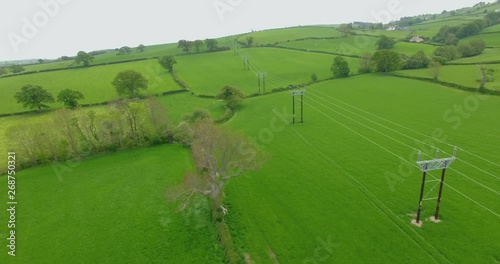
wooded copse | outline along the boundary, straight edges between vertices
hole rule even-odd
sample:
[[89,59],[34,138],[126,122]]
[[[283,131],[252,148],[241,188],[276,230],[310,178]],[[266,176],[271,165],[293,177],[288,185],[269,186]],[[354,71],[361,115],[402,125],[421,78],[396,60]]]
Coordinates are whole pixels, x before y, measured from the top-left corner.
[[18,150],[19,157],[24,157],[18,162],[22,165],[29,166],[56,161],[61,161],[83,157],[102,152],[120,150],[140,146],[146,146],[172,142],[173,139],[165,107],[154,97],[144,101],[136,100],[126,100],[113,102],[102,111],[80,109],[76,111],[65,109],[59,110],[51,114],[46,122],[24,123],[11,127],[7,132],[7,136],[12,148]]

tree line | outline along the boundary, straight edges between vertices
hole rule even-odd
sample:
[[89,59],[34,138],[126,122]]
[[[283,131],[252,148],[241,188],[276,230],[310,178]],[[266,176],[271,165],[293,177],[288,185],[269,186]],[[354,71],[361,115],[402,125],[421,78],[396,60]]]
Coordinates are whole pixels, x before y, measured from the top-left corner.
[[178,48],[182,49],[183,52],[188,53],[189,53],[194,50],[197,53],[202,52],[205,47],[205,52],[213,52],[229,50],[231,48],[224,46],[219,46],[218,40],[214,39],[207,39],[205,40],[197,40],[193,41],[187,40],[179,40],[178,43]]

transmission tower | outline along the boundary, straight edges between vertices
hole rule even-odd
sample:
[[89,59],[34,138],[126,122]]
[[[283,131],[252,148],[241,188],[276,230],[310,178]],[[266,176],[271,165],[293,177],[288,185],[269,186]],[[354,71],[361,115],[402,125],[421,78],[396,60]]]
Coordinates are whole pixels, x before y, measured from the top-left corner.
[[261,73],[258,73],[258,79],[259,95],[260,93],[260,92],[261,89],[259,88],[263,87],[263,91],[265,94],[266,90],[266,79],[267,73],[263,72],[259,72]]
[[291,91],[292,97],[292,103],[293,115],[293,119],[292,123],[295,124],[296,122],[296,113],[295,98],[296,96],[300,96],[301,97],[300,108],[301,119],[301,123],[304,123],[304,107],[303,109],[304,103],[304,98],[305,90],[293,90],[295,91]]
[[244,62],[244,70],[250,70],[249,59],[249,57],[248,56],[244,56],[243,58]]
[[[421,152],[419,152],[417,164],[423,173],[419,203],[417,212],[416,221],[416,225],[420,225],[420,219],[423,201],[432,200],[437,200],[437,204],[435,213],[434,218],[435,221],[438,221],[441,200],[445,177],[446,169],[449,168],[456,159],[457,146],[454,149],[453,156],[448,158],[439,158],[439,149],[436,150],[436,155],[435,159],[431,160],[421,161]],[[437,198],[433,198],[425,199],[424,195],[425,187],[426,182],[436,182],[436,181],[440,182],[440,186],[439,193]],[[442,170],[441,179],[439,180],[426,181],[427,172],[441,170]]]

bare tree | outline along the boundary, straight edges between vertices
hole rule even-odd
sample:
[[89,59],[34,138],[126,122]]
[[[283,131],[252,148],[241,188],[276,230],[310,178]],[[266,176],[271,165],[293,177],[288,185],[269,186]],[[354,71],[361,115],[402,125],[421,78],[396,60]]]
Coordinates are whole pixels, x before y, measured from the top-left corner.
[[194,126],[194,140],[191,145],[192,155],[193,159],[198,170],[197,174],[188,173],[182,186],[178,187],[174,190],[167,190],[167,194],[170,198],[177,199],[184,197],[181,209],[185,208],[192,196],[198,193],[209,197],[213,203],[214,209],[221,208],[225,214],[228,210],[222,206],[222,200],[224,185],[231,179],[241,176],[247,171],[256,170],[262,166],[267,159],[260,151],[241,134],[232,132],[215,126],[212,122],[202,121]]
[[145,104],[146,110],[146,114],[148,121],[149,126],[150,126],[152,131],[150,136],[160,141],[166,139],[171,140],[171,136],[169,132],[169,128],[168,115],[166,108],[160,103],[156,97],[152,97],[147,100]]
[[76,129],[72,124],[74,117],[73,112],[67,109],[62,109],[54,113],[53,120],[55,125],[59,128],[58,130],[68,143],[74,156],[80,156],[81,154],[80,152],[79,141]]

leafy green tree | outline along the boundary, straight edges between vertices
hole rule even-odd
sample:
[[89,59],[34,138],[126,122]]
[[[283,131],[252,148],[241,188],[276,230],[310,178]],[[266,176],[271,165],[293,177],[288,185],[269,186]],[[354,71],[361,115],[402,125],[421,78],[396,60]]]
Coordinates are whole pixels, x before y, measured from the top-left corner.
[[318,77],[315,73],[311,75],[311,81],[314,83],[318,81]]
[[486,83],[491,82],[492,82],[495,80],[494,76],[497,71],[497,70],[492,68],[488,68],[484,65],[479,65],[480,78],[481,79],[477,80],[480,84],[479,90],[482,92],[486,89]]
[[78,100],[83,100],[84,96],[81,92],[73,90],[67,89],[65,89],[60,92],[57,97],[57,101],[62,103],[66,106],[73,109],[77,107],[78,105]]
[[442,66],[439,62],[435,60],[431,60],[431,61],[429,65],[429,72],[433,79],[437,81],[438,80],[441,73]]
[[478,55],[482,53],[486,47],[486,43],[482,40],[474,40],[466,44],[462,44],[458,46],[458,51],[461,55],[463,57],[470,57]]
[[164,56],[159,59],[159,62],[161,66],[170,72],[173,72],[173,67],[177,62],[173,56],[169,55],[170,56]]
[[77,64],[79,64],[84,63],[82,64],[86,67],[89,66],[91,62],[95,59],[93,55],[84,51],[79,51],[75,60],[76,65]]
[[394,71],[400,69],[402,64],[402,58],[400,54],[396,52],[389,50],[380,50],[376,52],[372,56],[371,60],[375,67],[378,72],[385,72],[385,73]]
[[200,52],[202,47],[204,46],[204,42],[201,40],[197,40],[195,41],[194,41],[193,45],[196,51],[197,52],[199,53]]
[[216,39],[206,39],[205,42],[205,44],[208,49],[208,51],[212,52],[217,50],[218,48],[218,43]]
[[379,50],[386,49],[391,49],[394,47],[395,43],[394,39],[391,38],[384,35],[382,35],[378,41],[376,43],[378,47]]
[[405,67],[407,69],[415,69],[428,68],[431,61],[423,51],[418,51],[418,52],[411,56],[407,61]]
[[120,96],[124,96],[130,98],[134,98],[138,97],[140,90],[144,90],[148,88],[148,82],[146,78],[140,73],[132,70],[127,70],[117,74],[117,75],[112,83],[116,87],[117,92]]
[[54,103],[54,99],[51,93],[47,91],[40,86],[31,85],[27,85],[22,87],[21,91],[17,92],[15,96],[17,103],[22,103],[24,108],[35,109],[40,112],[44,108],[50,108],[46,103]]
[[360,66],[358,72],[361,74],[367,73],[371,73],[373,70],[373,66],[371,60],[372,54],[370,53],[365,53],[361,58],[360,62]]
[[6,69],[2,67],[0,67],[0,75],[3,75],[8,73],[7,69]]
[[14,64],[14,65],[9,66],[9,70],[13,73],[19,73],[25,71],[24,67],[23,66],[18,64]]
[[183,120],[188,123],[190,124],[194,124],[198,122],[199,121],[206,120],[210,120],[211,118],[210,112],[208,110],[204,109],[196,109],[190,114],[186,114],[188,115],[183,116]]
[[338,29],[338,31],[339,31],[344,35],[342,36],[346,37],[352,34],[353,29],[353,25],[351,24],[341,24]]
[[118,49],[118,55],[122,55],[129,54],[132,52],[132,48],[131,48],[127,46],[124,46]]
[[250,47],[252,46],[254,42],[254,37],[252,36],[250,36],[246,38],[248,48],[249,47]]
[[227,85],[222,88],[220,93],[216,95],[216,99],[224,101],[229,109],[234,110],[244,98],[245,97],[243,93],[237,88],[229,85]]
[[145,48],[145,45],[141,44],[137,47],[137,52],[141,52],[140,53],[144,52]]
[[183,51],[187,53],[189,53],[189,52],[191,49],[193,45],[193,42],[192,41],[184,40],[180,40],[178,43],[178,48],[182,48]]
[[339,78],[341,78],[348,77],[350,73],[350,69],[347,61],[341,56],[337,56],[334,60],[333,65],[332,63],[331,70],[332,72],[334,77]]
[[436,58],[442,63],[453,60],[459,58],[459,54],[460,55],[456,46],[451,45],[449,46],[441,46],[436,49],[433,53]]

